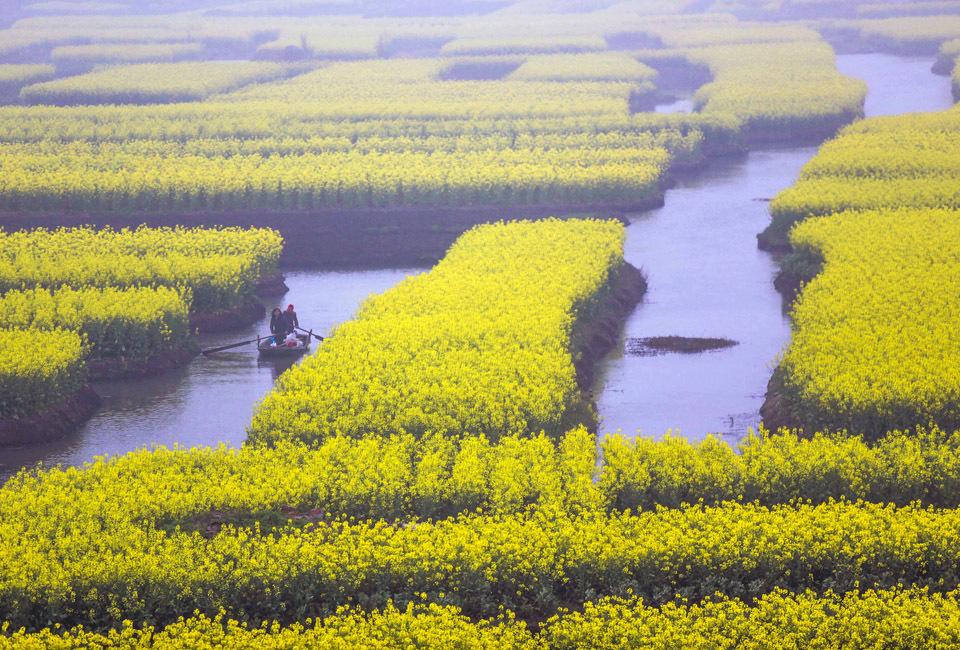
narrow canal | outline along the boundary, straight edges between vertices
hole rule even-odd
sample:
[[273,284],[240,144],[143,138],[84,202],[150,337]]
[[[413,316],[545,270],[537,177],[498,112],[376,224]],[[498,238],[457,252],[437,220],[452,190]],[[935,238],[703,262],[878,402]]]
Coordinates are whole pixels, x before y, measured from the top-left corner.
[[[648,294],[626,323],[623,344],[603,362],[595,387],[602,431],[660,436],[669,431],[695,440],[715,432],[735,441],[759,423],[759,409],[777,356],[789,340],[790,328],[784,304],[772,283],[777,267],[773,256],[757,249],[755,237],[769,222],[768,200],[794,183],[803,165],[817,152],[815,147],[756,150],[741,158],[717,163],[681,181],[667,193],[665,207],[631,217],[626,244],[626,260],[643,269],[650,280]],[[839,55],[838,68],[845,74],[865,80],[869,88],[865,109],[867,117],[944,109],[953,105],[949,79],[932,74],[932,60],[876,54]],[[717,337],[738,341],[735,347],[696,354],[633,355],[626,352],[629,340],[660,336]]]

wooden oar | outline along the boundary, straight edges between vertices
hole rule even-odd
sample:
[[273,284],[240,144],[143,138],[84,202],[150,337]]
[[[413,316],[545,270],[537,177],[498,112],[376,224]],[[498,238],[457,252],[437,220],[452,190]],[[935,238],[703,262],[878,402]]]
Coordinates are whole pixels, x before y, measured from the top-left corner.
[[262,336],[258,338],[209,349],[202,350],[202,355],[207,355],[239,347],[253,343],[258,343],[262,340]]
[[299,331],[314,337],[315,338],[319,341],[321,341],[325,340],[324,337],[323,337],[312,332],[312,330],[308,331],[303,329],[299,327],[295,327],[295,329],[299,330]]

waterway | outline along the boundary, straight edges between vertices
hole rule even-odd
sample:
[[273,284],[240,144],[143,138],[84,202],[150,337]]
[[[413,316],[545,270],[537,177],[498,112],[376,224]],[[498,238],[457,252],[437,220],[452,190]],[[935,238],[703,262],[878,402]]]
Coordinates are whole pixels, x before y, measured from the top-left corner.
[[[794,183],[804,164],[817,152],[815,146],[754,151],[742,157],[718,162],[683,180],[667,193],[664,208],[629,217],[625,259],[644,270],[650,283],[646,298],[626,322],[622,343],[602,364],[595,387],[602,432],[660,437],[668,431],[694,440],[715,432],[734,442],[759,424],[759,411],[773,367],[790,336],[788,310],[772,283],[777,268],[774,256],[757,249],[755,236],[769,223],[768,200]],[[945,109],[953,105],[949,79],[932,74],[932,60],[877,54],[839,55],[838,67],[844,74],[865,80],[869,89],[864,111],[868,117]],[[628,339],[671,335],[728,338],[740,343],[730,348],[697,354],[630,355],[625,352]]]

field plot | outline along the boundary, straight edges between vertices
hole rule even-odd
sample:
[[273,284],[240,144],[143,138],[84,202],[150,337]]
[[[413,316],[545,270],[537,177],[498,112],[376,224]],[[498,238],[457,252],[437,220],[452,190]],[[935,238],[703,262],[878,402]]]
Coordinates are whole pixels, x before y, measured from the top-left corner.
[[[276,232],[249,230],[155,230],[143,228],[132,231],[73,229],[0,232],[0,325],[7,336],[20,338],[5,349],[11,374],[9,399],[4,392],[4,409],[0,414],[0,437],[7,444],[35,441],[53,411],[82,391],[87,374],[103,377],[150,374],[186,363],[196,352],[193,330],[221,327],[258,315],[263,308],[252,300],[256,281],[275,273],[282,243]],[[46,342],[59,335],[67,342],[63,348]],[[56,357],[71,350],[70,365]],[[35,358],[22,350],[28,346],[41,352]],[[50,355],[50,363],[43,362],[43,355]]]
[[15,98],[22,87],[26,85],[52,77],[55,73],[54,66],[46,64],[0,64],[0,100],[9,100]]
[[[164,111],[154,107],[0,110],[5,150],[0,157],[7,181],[0,191],[0,207],[18,215],[57,212],[168,214],[200,213],[205,223],[218,223],[204,213],[262,211],[311,213],[411,206],[442,206],[642,209],[661,201],[667,173],[711,152],[736,151],[746,139],[777,139],[791,128],[804,137],[822,137],[859,115],[863,86],[837,74],[831,52],[811,29],[737,22],[732,16],[646,16],[628,4],[591,13],[545,16],[533,32],[519,30],[510,11],[478,18],[392,19],[322,18],[230,18],[216,29],[199,16],[124,16],[120,24],[132,33],[108,43],[92,36],[107,18],[89,16],[62,30],[63,41],[89,39],[94,43],[56,46],[51,55],[58,64],[113,57],[178,56],[189,48],[249,50],[260,40],[256,56],[318,60],[320,69],[268,84],[263,81],[292,74],[289,64],[221,61],[121,65],[26,87],[20,95],[31,103],[76,104],[181,102],[208,97]],[[610,50],[610,43],[629,42],[631,32],[670,47],[673,55],[691,66],[707,66],[717,78],[697,96],[698,114],[655,121],[634,109],[655,104],[659,75],[626,50]],[[47,17],[19,21],[10,32],[20,34],[60,34]],[[500,77],[457,78],[465,71],[500,65],[503,54],[513,57]],[[429,53],[421,58],[377,58],[404,46]],[[61,122],[71,147],[42,145]],[[190,34],[188,43],[162,33]],[[756,65],[774,59],[781,67]],[[140,30],[158,31],[155,40]]]
[[772,243],[799,220],[807,219],[788,232],[795,251],[784,269],[794,280],[809,280],[794,310],[795,338],[780,364],[780,379],[789,402],[787,420],[813,427],[845,427],[875,435],[906,423],[937,422],[956,427],[956,382],[950,357],[956,346],[951,341],[957,312],[951,278],[957,267],[950,242],[956,222],[958,153],[953,144],[960,114],[953,110],[946,113],[875,119],[848,128],[838,139],[826,145],[804,171],[797,185],[781,194],[772,204],[773,222],[763,237]]
[[[452,0],[24,0],[0,10],[0,338],[0,506],[0,647],[335,647],[620,648],[644,647],[933,648],[960,644],[960,144],[960,112],[864,119],[868,84],[840,71],[837,52],[866,50],[928,57],[945,85],[960,56],[960,3],[820,0]],[[677,220],[676,238],[654,240],[664,256],[773,296],[770,308],[787,336],[785,307],[771,285],[777,263],[794,333],[771,378],[764,427],[737,438],[605,434],[597,409],[602,359],[624,346],[624,323],[653,286],[703,296],[703,290],[630,256],[638,228],[669,216]],[[61,442],[98,408],[100,387],[127,383],[158,392],[182,414],[192,399],[225,423],[220,446],[154,448],[159,436],[123,442],[81,467],[7,466],[3,446]],[[304,275],[345,262],[364,268],[412,258],[429,269],[392,270],[348,292],[330,275],[289,292],[304,315],[368,295],[352,318],[343,306],[303,359],[275,365],[262,354],[265,331],[214,341],[205,333],[262,322],[264,287],[282,291],[285,245]],[[732,293],[696,312],[703,328],[753,319]],[[754,249],[752,217],[767,218],[773,219],[760,241],[784,258]],[[644,332],[662,340],[718,338],[728,332]],[[165,421],[133,400],[120,406],[149,426]],[[255,395],[236,373],[254,366],[267,377]],[[686,211],[652,212],[681,194]],[[726,236],[745,234],[752,260]],[[753,348],[745,340],[705,355]],[[704,239],[726,257],[703,255]]]
[[112,104],[174,102],[201,99],[214,93],[227,91],[250,83],[266,81],[281,76],[287,70],[281,65],[265,62],[199,62],[193,63],[141,64],[109,68],[74,77],[31,85],[21,90],[20,97],[28,103],[51,104]]
[[[484,226],[465,235],[451,249],[446,258],[429,273],[410,280],[365,304],[356,320],[342,326],[318,354],[285,376],[277,390],[262,403],[251,428],[251,441],[267,443],[288,438],[311,442],[336,434],[355,436],[401,432],[423,435],[483,434],[490,438],[541,430],[557,433],[578,420],[591,418],[577,383],[575,363],[584,350],[576,349],[592,318],[602,318],[601,295],[616,292],[621,275],[629,273],[622,260],[622,226],[614,222],[542,222]],[[642,281],[634,289],[633,302],[642,296]]]
[[[105,43],[101,44],[77,45],[65,45],[54,48],[50,53],[51,60],[60,65],[126,64],[169,61],[177,59],[196,57],[204,51],[202,44],[198,43],[122,43],[116,44]],[[142,69],[138,70],[142,76],[149,75],[152,71]],[[175,86],[170,94],[175,94],[182,89]],[[84,82],[88,84],[92,81],[88,78]],[[100,83],[105,81],[101,76]]]

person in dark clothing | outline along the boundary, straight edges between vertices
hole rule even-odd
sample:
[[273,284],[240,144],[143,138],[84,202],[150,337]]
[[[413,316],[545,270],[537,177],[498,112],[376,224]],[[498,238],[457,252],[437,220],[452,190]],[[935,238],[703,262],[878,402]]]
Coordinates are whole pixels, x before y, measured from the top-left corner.
[[289,304],[285,312],[283,312],[283,317],[286,329],[284,335],[295,332],[296,329],[299,328],[299,323],[297,315],[294,309],[294,304]]
[[283,313],[278,306],[271,311],[270,330],[274,340],[274,344],[279,345],[280,343],[287,334],[285,322],[286,320]]

